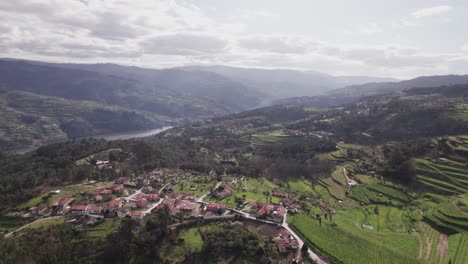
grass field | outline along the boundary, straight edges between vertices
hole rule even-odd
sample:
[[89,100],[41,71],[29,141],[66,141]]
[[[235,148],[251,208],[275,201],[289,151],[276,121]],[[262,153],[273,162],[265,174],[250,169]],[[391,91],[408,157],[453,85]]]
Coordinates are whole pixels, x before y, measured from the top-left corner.
[[6,216],[2,215],[1,217],[0,215],[0,232],[4,232],[7,231],[9,232],[27,223],[28,219],[22,218],[24,217],[10,216]]
[[50,219],[43,221],[32,223],[31,225],[27,226],[27,229],[31,229],[44,228],[54,225],[59,225],[64,223],[64,218],[53,218],[55,219]]
[[303,193],[314,194],[315,192],[313,189],[312,185],[308,180],[302,179],[295,179],[293,180],[289,180],[288,183],[289,187],[293,190],[298,191]]
[[197,176],[197,177],[191,180],[182,180],[174,186],[172,188],[175,192],[179,192],[195,194],[195,195],[199,196],[208,192],[213,188],[215,187],[215,183],[212,182],[210,177],[208,176]]
[[113,231],[119,228],[120,224],[122,220],[118,218],[114,219],[107,219],[103,222],[89,228],[88,237],[91,238],[96,239],[100,239],[104,238]]

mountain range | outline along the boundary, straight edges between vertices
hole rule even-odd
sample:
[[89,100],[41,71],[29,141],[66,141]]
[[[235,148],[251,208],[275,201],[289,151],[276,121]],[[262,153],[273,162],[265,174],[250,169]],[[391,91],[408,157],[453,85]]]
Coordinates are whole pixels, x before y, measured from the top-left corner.
[[[322,107],[335,106],[353,102],[364,96],[398,92],[415,87],[433,87],[468,83],[468,76],[451,75],[443,76],[428,76],[402,81],[390,78],[380,78],[360,76],[334,76],[317,72],[279,69],[262,69],[221,66],[190,66],[167,69],[152,69],[112,64],[87,64],[53,63],[8,59],[0,59],[0,87],[2,91],[2,111],[4,115],[0,137],[0,150],[8,150],[40,145],[49,139],[53,141],[84,136],[91,136],[103,133],[121,132],[160,127],[166,124],[177,124],[240,112],[268,105],[274,102],[278,104],[297,104]],[[46,127],[57,129],[37,130],[37,122],[25,122],[23,116],[35,116],[33,120],[50,120]],[[25,109],[20,100],[14,100],[16,96],[29,102],[34,98],[35,103]],[[109,114],[91,116],[98,108]],[[67,118],[63,118],[63,113],[68,114]],[[25,131],[18,133],[20,127]]]

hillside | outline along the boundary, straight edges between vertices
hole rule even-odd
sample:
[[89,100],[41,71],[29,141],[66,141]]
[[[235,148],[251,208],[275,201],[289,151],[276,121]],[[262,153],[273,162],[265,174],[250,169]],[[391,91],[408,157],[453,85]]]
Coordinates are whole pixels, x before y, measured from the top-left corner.
[[118,106],[111,106],[89,101],[76,101],[53,97],[48,97],[15,90],[0,90],[0,110],[2,114],[0,118],[0,151],[16,150],[26,148],[32,148],[49,143],[75,138],[91,136],[100,134],[149,129],[162,126],[166,123],[163,117],[159,117],[153,114],[146,114]]
[[[175,128],[145,139],[111,141],[87,139],[47,145],[27,154],[12,156],[0,155],[0,181],[3,212],[0,216],[0,228],[6,234],[0,245],[13,249],[0,255],[8,260],[19,254],[25,258],[54,259],[57,251],[67,252],[58,256],[65,262],[72,254],[67,248],[78,248],[86,252],[78,260],[94,262],[103,259],[123,259],[126,264],[136,257],[142,261],[157,258],[170,263],[194,260],[220,262],[220,258],[236,255],[241,259],[257,258],[260,263],[285,262],[296,256],[306,260],[316,255],[328,263],[449,263],[464,264],[467,258],[468,232],[467,168],[468,160],[465,110],[465,86],[411,89],[399,94],[372,96],[343,107],[322,108],[276,105],[197,122]],[[82,215],[56,211],[54,201],[67,197],[75,199],[74,205],[106,208],[98,215],[104,218],[95,222],[92,215]],[[51,242],[47,249],[38,249],[27,242],[45,240],[60,241],[64,235],[74,238],[74,246]],[[30,210],[44,207],[53,209],[39,216],[22,217]],[[96,159],[110,160],[108,168],[92,164]],[[269,206],[277,208],[264,217],[261,212]],[[305,248],[288,247],[289,243],[305,243]],[[143,248],[158,248],[158,251],[139,251]],[[122,193],[113,193],[116,188],[124,188]],[[112,209],[116,201],[120,204],[118,210]],[[157,196],[156,200],[138,199]],[[57,194],[50,194],[55,189],[62,190]],[[222,209],[210,211],[211,206]],[[139,187],[144,193],[136,193]],[[75,224],[63,224],[68,220]],[[24,245],[20,249],[14,243]]]
[[249,109],[258,105],[261,99],[259,95],[250,91],[244,86],[214,73],[200,72],[193,73],[179,70],[149,70],[141,68],[102,64],[103,65],[57,64],[10,60],[0,60],[0,84],[16,89],[51,96],[80,100],[89,100],[101,103],[117,105],[133,109],[146,111],[175,118],[185,118],[189,119],[226,114]]

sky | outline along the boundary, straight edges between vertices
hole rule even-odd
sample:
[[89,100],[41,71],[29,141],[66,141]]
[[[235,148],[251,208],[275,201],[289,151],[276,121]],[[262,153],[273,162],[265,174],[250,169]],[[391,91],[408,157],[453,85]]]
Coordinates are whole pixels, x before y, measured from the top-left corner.
[[462,0],[351,0],[234,0],[164,0],[0,0],[0,57],[74,63],[114,63],[153,68],[164,68],[188,65],[224,65],[261,68],[282,68],[321,72],[336,75],[358,75],[388,77],[407,79],[423,75],[468,74],[468,1]]

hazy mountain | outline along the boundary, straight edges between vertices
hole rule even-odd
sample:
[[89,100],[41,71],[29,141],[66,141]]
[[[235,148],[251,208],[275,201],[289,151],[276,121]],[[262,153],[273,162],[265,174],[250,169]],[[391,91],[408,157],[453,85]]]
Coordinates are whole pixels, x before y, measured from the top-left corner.
[[259,104],[262,96],[250,90],[243,85],[217,74],[208,72],[193,72],[174,69],[164,70],[156,70],[122,66],[110,64],[56,64],[37,62],[6,60],[0,60],[0,83],[12,88],[52,96],[81,100],[89,100],[147,111],[175,118],[196,118],[219,115],[236,112],[252,108]]
[[423,76],[408,80],[397,82],[375,83],[369,83],[361,85],[354,85],[332,91],[328,94],[335,96],[346,97],[359,97],[372,95],[383,94],[402,91],[406,89],[420,87],[436,87],[440,86],[449,85],[463,84],[468,83],[468,75],[443,75],[439,76]]
[[334,76],[317,72],[309,71],[301,71],[281,69],[269,69],[241,68],[225,66],[186,66],[178,69],[194,71],[207,71],[217,73],[239,82],[256,91],[264,94],[273,99],[278,99],[297,96],[307,96],[320,94],[334,89],[344,87],[353,84],[360,84],[372,82],[386,82],[397,81],[396,79],[388,78],[380,78],[360,76]]

